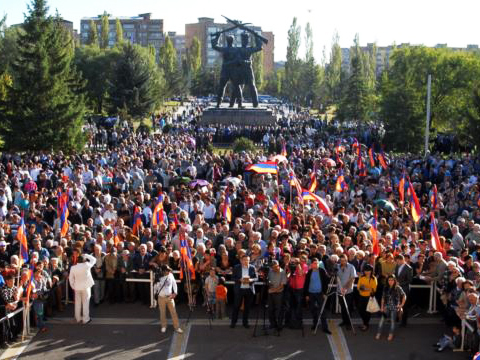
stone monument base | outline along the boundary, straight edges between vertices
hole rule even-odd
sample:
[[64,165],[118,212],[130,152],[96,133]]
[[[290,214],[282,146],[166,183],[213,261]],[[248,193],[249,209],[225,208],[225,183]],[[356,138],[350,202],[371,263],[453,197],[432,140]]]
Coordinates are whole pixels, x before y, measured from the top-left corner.
[[219,107],[221,108],[211,107],[204,110],[200,123],[202,125],[238,125],[261,126],[275,125],[277,118],[271,109],[261,107],[255,108],[251,107],[239,108]]

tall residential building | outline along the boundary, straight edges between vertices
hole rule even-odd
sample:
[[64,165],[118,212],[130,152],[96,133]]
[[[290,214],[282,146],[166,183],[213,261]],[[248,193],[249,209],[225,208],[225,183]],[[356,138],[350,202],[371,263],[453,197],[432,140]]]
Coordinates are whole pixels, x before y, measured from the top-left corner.
[[[160,48],[164,43],[163,24],[163,19],[151,19],[151,13],[145,13],[137,16],[129,17],[117,17],[109,15],[109,46],[114,46],[116,41],[116,19],[119,19],[123,29],[123,35],[124,39],[132,43],[147,47],[151,45],[155,48],[157,55],[158,55]],[[81,44],[86,44],[90,28],[90,21],[92,20],[96,25],[99,38],[101,37],[102,15],[98,15],[97,17],[86,17],[81,19],[80,30],[81,31],[80,38]]]
[[[213,18],[202,17],[198,19],[198,23],[186,24],[185,27],[185,33],[186,45],[187,49],[191,45],[192,41],[195,36],[200,40],[201,48],[202,64],[211,67],[217,64],[221,64],[221,55],[211,47],[211,34],[233,27],[232,24],[221,23],[215,23]],[[272,74],[274,70],[274,35],[272,32],[262,31],[261,27],[248,25],[248,28],[263,36],[268,40],[268,44],[263,44],[263,49],[264,59],[263,63],[264,75]],[[240,46],[241,42],[240,37],[243,30],[237,28],[226,33],[232,35],[235,37],[234,44],[236,46]],[[225,36],[220,37],[220,46],[225,46]]]
[[171,40],[176,51],[177,55],[177,59],[178,65],[181,65],[182,59],[182,58],[186,53],[185,39],[185,35],[179,35],[175,33],[177,32],[168,32],[168,36]]
[[[394,46],[395,45],[380,47],[382,46],[375,46],[376,50],[376,73],[378,77],[385,69],[388,69],[390,58],[395,48],[401,48],[416,45],[410,45],[410,43],[404,43]],[[353,48],[341,48],[342,63],[341,68],[348,73],[350,70],[350,52]],[[437,44],[432,48],[446,48],[455,51],[479,51],[479,46],[474,44],[470,44],[465,48],[456,48],[448,47],[447,44]],[[373,52],[374,44],[369,42],[366,46],[360,48],[364,52],[369,53]]]

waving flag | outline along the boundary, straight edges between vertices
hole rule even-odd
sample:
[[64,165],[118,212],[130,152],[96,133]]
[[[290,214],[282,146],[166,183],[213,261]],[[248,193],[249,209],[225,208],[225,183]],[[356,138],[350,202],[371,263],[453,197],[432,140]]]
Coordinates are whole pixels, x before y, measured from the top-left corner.
[[229,195],[228,190],[225,195],[225,199],[223,209],[223,215],[224,219],[226,219],[228,223],[230,223],[232,219],[231,204]]
[[359,172],[359,176],[363,177],[367,176],[366,167],[363,161],[360,146],[358,146],[357,149],[357,167]]
[[133,222],[132,229],[132,233],[137,236],[138,236],[140,231],[140,227],[142,223],[141,214],[140,208],[138,206],[134,206]]
[[290,206],[287,206],[286,211],[286,224],[289,229],[291,227],[292,217],[293,217],[292,215]]
[[68,205],[69,196],[68,198],[68,188],[67,191],[63,193],[59,191],[57,194],[57,217],[59,218],[59,222],[60,232],[61,237],[65,237],[67,234],[69,229],[68,218],[69,214]]
[[431,202],[432,210],[436,210],[438,206],[438,199],[437,188],[436,183],[433,187],[431,198]]
[[336,191],[338,192],[342,192],[348,190],[348,186],[345,180],[343,175],[343,171],[341,170],[337,179],[336,186]]
[[191,252],[186,239],[184,233],[180,233],[179,237],[180,239],[180,256],[181,260],[180,275],[180,279],[183,279],[183,272],[185,271],[189,271],[190,277],[193,281],[195,278],[195,270],[192,259]]
[[327,203],[319,196],[309,191],[305,190],[304,189],[302,195],[302,199],[305,203],[305,201],[309,201],[311,200],[317,202],[321,211],[327,215],[331,215],[331,211]]
[[274,197],[273,202],[274,204],[272,210],[277,216],[279,220],[279,222],[282,228],[286,228],[287,220],[287,215],[283,207],[278,200],[278,198],[276,197]]
[[352,152],[353,152],[357,151],[358,153],[358,149],[360,148],[360,145],[357,139],[355,138],[353,138],[352,148]]
[[378,159],[380,164],[385,171],[388,167],[386,158],[384,153],[382,149],[378,155]]
[[369,230],[372,237],[372,253],[378,256],[380,253],[380,248],[378,239],[377,228],[377,211],[375,208],[374,218],[373,218],[371,226]]
[[376,166],[375,157],[375,153],[373,149],[373,147],[371,147],[368,151],[369,156],[370,164],[372,168]]
[[260,174],[277,174],[278,172],[278,168],[276,163],[274,162],[268,161],[270,162],[263,162],[255,164],[250,164],[252,165],[247,166],[246,170],[249,171],[253,171]]
[[164,224],[163,204],[164,198],[162,194],[158,196],[157,203],[154,209],[152,216],[152,227],[156,227],[158,225]]
[[423,216],[421,207],[420,206],[418,198],[413,188],[413,186],[411,182],[409,184],[410,199],[411,211],[413,220],[417,223],[421,218]]
[[30,267],[30,268],[27,273],[28,275],[28,283],[26,291],[26,295],[27,301],[31,298],[30,297],[32,289],[32,281],[34,272],[34,268],[33,263]]
[[120,241],[120,237],[119,237],[117,232],[117,228],[115,226],[114,231],[114,245],[117,246],[117,245]]
[[300,183],[296,177],[293,171],[294,170],[290,170],[289,176],[290,180],[290,186],[294,186],[296,188],[297,192],[297,196],[300,197],[302,196],[302,187]]
[[286,141],[284,139],[282,142],[282,148],[281,155],[286,157],[287,155],[286,145]]
[[407,184],[406,183],[405,172],[403,172],[402,177],[399,182],[398,188],[399,196],[401,202],[404,202],[405,198],[405,189]]
[[431,244],[433,250],[441,252],[444,256],[445,255],[445,251],[442,244],[441,243],[437,229],[433,210],[431,213],[431,221],[430,225],[431,235]]
[[29,259],[28,252],[28,246],[26,234],[26,229],[23,215],[22,215],[19,228],[18,227],[17,235],[16,237],[19,242],[20,246],[20,265],[23,265],[23,263],[28,263]]
[[314,171],[313,170],[310,176],[310,180],[311,178],[310,184],[309,191],[314,192],[316,191],[317,185],[316,172]]

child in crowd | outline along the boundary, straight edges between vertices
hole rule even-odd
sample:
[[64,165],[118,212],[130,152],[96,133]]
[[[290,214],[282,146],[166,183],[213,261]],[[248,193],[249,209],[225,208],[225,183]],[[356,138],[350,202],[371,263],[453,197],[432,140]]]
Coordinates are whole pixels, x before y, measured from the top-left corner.
[[211,268],[209,272],[209,276],[205,279],[205,287],[207,298],[208,305],[212,306],[212,313],[213,311],[213,306],[215,305],[216,295],[216,289],[218,282],[218,278],[215,271],[215,268]]
[[461,331],[459,327],[455,326],[454,326],[452,330],[453,330],[453,336],[443,335],[440,339],[435,345],[436,349],[434,349],[438,352],[441,352],[446,349],[449,348],[453,349],[458,348],[460,348],[461,344]]
[[216,311],[216,315],[217,319],[222,319],[226,317],[226,309],[227,295],[227,291],[228,291],[225,285],[225,278],[221,276],[216,287],[215,293],[216,297],[216,305],[215,303]]

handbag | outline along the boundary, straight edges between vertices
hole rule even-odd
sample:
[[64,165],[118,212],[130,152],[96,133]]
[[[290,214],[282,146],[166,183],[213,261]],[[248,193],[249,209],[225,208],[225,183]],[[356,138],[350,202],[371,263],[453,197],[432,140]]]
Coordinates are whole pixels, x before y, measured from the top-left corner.
[[366,309],[367,312],[371,313],[375,313],[380,311],[380,308],[376,299],[374,296],[371,296],[368,302]]

